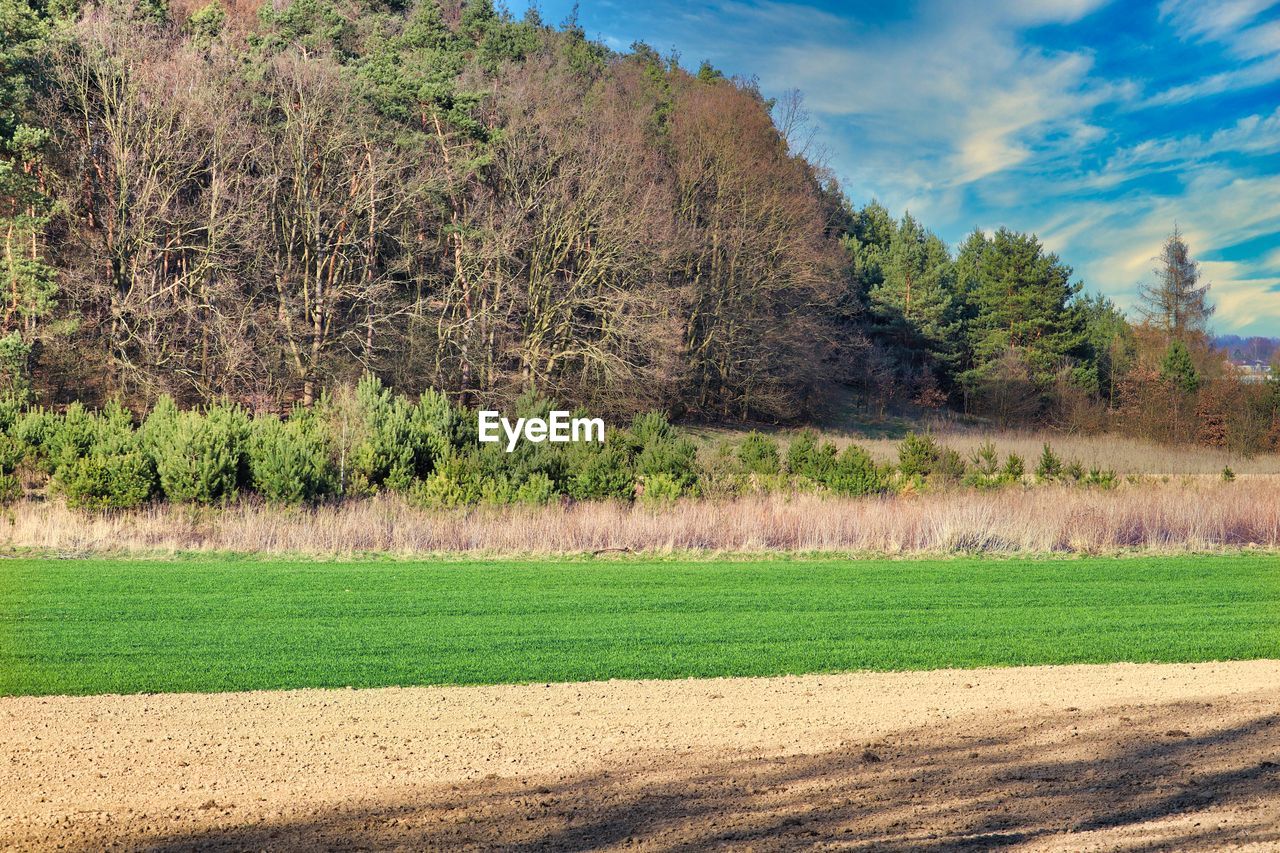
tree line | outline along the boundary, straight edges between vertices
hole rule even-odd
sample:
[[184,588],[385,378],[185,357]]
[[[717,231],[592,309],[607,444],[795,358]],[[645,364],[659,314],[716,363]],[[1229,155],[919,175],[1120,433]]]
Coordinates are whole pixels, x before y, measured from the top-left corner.
[[[429,389],[415,400],[396,394],[368,375],[336,394],[323,393],[313,406],[297,405],[286,419],[226,403],[182,410],[166,395],[139,421],[115,400],[96,412],[75,401],[60,412],[40,407],[25,407],[12,395],[0,397],[0,504],[23,498],[30,490],[61,497],[72,508],[94,511],[128,510],[159,501],[190,505],[225,505],[244,497],[277,505],[301,505],[390,494],[431,510],[473,506],[538,505],[568,501],[608,501],[658,507],[685,497],[725,499],[746,495],[813,493],[860,497],[935,489],[995,489],[1043,484],[1112,488],[1120,482],[1114,471],[1059,458],[1046,443],[1033,473],[1017,453],[1001,458],[990,441],[966,458],[927,435],[908,434],[899,445],[897,464],[879,463],[857,444],[842,449],[803,430],[785,445],[758,432],[719,442],[705,454],[660,412],[642,413],[590,443],[516,441],[508,448],[483,440],[476,413]],[[527,393],[514,404],[519,417],[547,418],[551,402]]]
[[[1205,437],[1206,405],[1229,419],[1236,393],[1205,336],[1209,305],[1181,235],[1170,238],[1141,318],[1131,321],[1106,297],[1086,295],[1070,268],[1029,233],[977,231],[954,250],[909,214],[896,217],[877,202],[855,207],[823,165],[807,159],[801,100],[768,100],[751,80],[728,78],[705,62],[694,72],[640,42],[620,53],[588,39],[574,20],[548,26],[534,9],[518,18],[485,0],[296,0],[249,11],[240,5],[171,8],[162,0],[0,0],[0,224],[5,311],[0,318],[0,368],[8,385],[48,404],[121,402],[139,412],[167,394],[184,407],[228,399],[257,411],[283,413],[370,372],[406,394],[438,389],[462,406],[507,407],[527,391],[618,418],[660,408],[680,418],[790,420],[814,416],[848,398],[876,413],[901,406],[963,410],[1007,424],[1054,421],[1081,428],[1127,428],[1160,413],[1162,438]],[[1263,442],[1275,413],[1257,390],[1251,426],[1222,422],[1208,440]]]

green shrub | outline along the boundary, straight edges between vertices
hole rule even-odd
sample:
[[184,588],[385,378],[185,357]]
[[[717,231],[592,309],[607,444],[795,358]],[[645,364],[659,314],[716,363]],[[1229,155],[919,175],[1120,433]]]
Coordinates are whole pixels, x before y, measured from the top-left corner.
[[787,472],[796,476],[805,476],[803,472],[809,465],[810,459],[816,445],[816,438],[810,431],[804,431],[794,438],[788,446],[784,462]]
[[[68,470],[77,463],[92,456],[123,456],[141,451],[138,433],[134,427],[132,415],[113,400],[99,414],[88,411],[78,402],[71,404],[61,416],[42,409],[33,409],[14,417],[11,433],[14,443],[9,453],[31,458],[36,469],[65,482],[70,475]],[[5,464],[0,460],[0,470]]]
[[681,491],[687,491],[695,486],[697,479],[697,447],[690,439],[679,437],[662,416],[660,423],[653,413],[636,417],[631,434],[632,441],[640,447],[635,459],[634,467],[637,476],[646,482],[659,475],[663,475],[678,485]]
[[39,453],[47,461],[47,469],[53,474],[91,453],[97,441],[99,432],[97,419],[79,403],[75,402],[70,405],[60,417],[56,416],[51,420],[38,424],[40,445]]
[[474,428],[474,419],[466,419],[456,406],[452,404],[444,393],[429,389],[421,394],[413,412],[411,424],[419,470],[426,470],[432,467],[436,459],[444,457],[453,448],[460,447],[464,421],[469,420]]
[[17,500],[23,496],[22,484],[20,478],[14,474],[0,474],[0,504],[7,504]]
[[994,444],[987,440],[970,456],[975,472],[985,478],[995,478],[999,472],[999,458]]
[[0,394],[0,433],[11,434],[16,424],[21,417],[28,402],[28,394],[8,391]]
[[427,508],[434,509],[447,509],[465,505],[467,501],[467,491],[453,476],[442,470],[437,470],[426,478],[414,484],[410,492],[411,497],[418,503]]
[[852,496],[865,496],[883,494],[888,490],[888,479],[887,472],[877,465],[867,451],[852,444],[843,451],[823,482],[832,491],[838,494]]
[[215,40],[222,31],[225,24],[227,15],[223,8],[215,1],[196,10],[187,21],[186,28],[193,42],[198,45],[206,46]]
[[1093,468],[1083,477],[1081,481],[1084,485],[1106,489],[1113,489],[1118,483],[1118,477],[1115,471],[1111,469],[1103,469]]
[[341,490],[351,494],[369,494],[385,489],[402,491],[410,488],[414,481],[432,472],[438,460],[466,444],[474,444],[475,436],[466,434],[467,427],[460,413],[442,393],[428,390],[414,403],[384,387],[377,377],[366,373],[354,390],[336,398],[325,396],[318,407],[322,419],[330,422]]
[[992,442],[986,441],[970,455],[971,464],[964,478],[964,483],[970,487],[982,489],[995,488],[1011,482],[1011,478],[1001,468],[996,448]]
[[645,478],[640,498],[643,505],[653,508],[672,504],[682,495],[682,484],[669,474],[662,472],[657,472]]
[[794,476],[805,478],[819,484],[826,484],[831,478],[837,465],[838,452],[834,444],[828,443],[818,444],[814,435],[807,431],[800,434],[791,444],[787,451],[786,463],[788,472]]
[[738,450],[738,458],[745,473],[766,476],[778,475],[780,469],[780,460],[777,442],[773,439],[753,431],[746,436]]
[[1062,462],[1053,452],[1049,444],[1045,443],[1035,472],[1037,480],[1044,482],[1050,482],[1058,479],[1062,476],[1063,470]]
[[154,457],[160,444],[175,428],[181,413],[173,399],[168,394],[160,396],[150,411],[143,420],[137,432],[140,445]]
[[1231,482],[1235,480],[1236,476],[1234,472],[1228,464],[1223,469],[1221,475],[1222,482]]
[[156,475],[151,459],[140,451],[114,454],[97,453],[71,461],[59,468],[54,480],[55,489],[66,497],[68,506],[87,510],[130,509],[144,504],[153,496],[156,486]]
[[0,503],[7,503],[22,497],[22,487],[21,482],[15,471],[26,455],[26,449],[23,444],[7,435],[0,434]]
[[494,454],[473,450],[468,452],[452,451],[437,461],[433,472],[423,479],[411,484],[408,494],[416,501],[429,508],[444,508],[475,505],[480,503],[499,504],[509,503],[514,499],[516,490],[512,487],[512,479],[502,470],[493,468]]
[[175,415],[159,412],[154,424],[150,416],[143,430],[154,459],[161,488],[168,500],[183,503],[212,503],[231,500],[236,496],[246,464],[244,456],[249,432],[249,421],[242,409],[232,406],[214,406],[203,413],[195,410],[180,412]]
[[900,444],[898,450],[899,463],[898,468],[903,477],[926,479],[934,472],[941,454],[940,448],[931,436],[909,433]]
[[40,408],[26,411],[16,419],[12,431],[12,436],[24,449],[37,468],[47,474],[51,474],[54,468],[51,452],[61,422],[56,414]]
[[943,485],[953,485],[963,481],[966,473],[966,464],[960,454],[952,448],[939,448],[937,460],[930,476],[931,481]]
[[646,446],[636,459],[635,468],[638,476],[648,480],[658,475],[664,475],[680,486],[682,490],[691,489],[697,482],[696,447],[691,440],[684,439]]
[[664,413],[656,411],[652,411],[634,416],[629,432],[637,447],[643,447],[650,444],[674,440],[679,436]]
[[139,436],[135,428],[133,415],[122,407],[117,401],[111,400],[100,413],[93,417],[94,436],[91,450],[98,453],[111,454],[126,454],[140,450]]
[[549,503],[557,497],[558,493],[552,480],[544,474],[535,473],[522,483],[513,496],[514,502],[533,505],[544,505]]
[[631,500],[635,492],[635,477],[628,449],[615,442],[609,441],[602,447],[584,444],[574,446],[569,453],[566,471],[566,493],[576,500],[599,500],[608,499]]
[[1008,481],[1014,483],[1021,482],[1025,474],[1025,464],[1023,458],[1019,455],[1014,453],[1010,453],[1002,470],[1002,476]]
[[348,490],[357,494],[374,492],[384,487],[396,490],[408,488],[417,475],[419,449],[413,440],[417,437],[413,422],[413,406],[405,399],[385,388],[377,377],[368,374],[356,385],[355,402],[360,440],[354,445],[348,464]]
[[328,436],[323,424],[308,409],[296,408],[287,422],[273,416],[260,416],[253,421],[247,448],[252,488],[268,500],[276,503],[295,504],[313,500],[331,491],[334,485]]
[[27,449],[23,443],[5,434],[0,434],[0,474],[12,474],[22,462],[26,455]]

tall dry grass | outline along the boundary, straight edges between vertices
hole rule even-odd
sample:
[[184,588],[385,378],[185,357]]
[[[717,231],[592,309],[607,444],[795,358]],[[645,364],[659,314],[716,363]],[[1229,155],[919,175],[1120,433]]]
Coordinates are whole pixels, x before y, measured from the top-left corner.
[[[1190,446],[1170,446],[1119,436],[1089,436],[1042,432],[951,430],[934,433],[937,440],[967,457],[989,440],[1001,455],[1016,453],[1027,461],[1029,470],[1033,469],[1044,445],[1049,444],[1057,456],[1065,460],[1078,460],[1086,468],[1111,469],[1122,475],[1198,475],[1218,476],[1227,465],[1237,474],[1280,475],[1280,455],[1268,453],[1246,457],[1221,448]],[[880,462],[896,461],[899,441],[887,439],[857,439]]]
[[21,503],[10,508],[2,536],[6,547],[69,554],[101,553],[250,552],[336,556],[375,552],[402,556],[445,552],[483,554],[567,554],[619,549],[648,552],[717,551],[740,552],[827,551],[903,555],[969,552],[1012,554],[1067,552],[1094,553],[1130,549],[1160,552],[1188,552],[1253,546],[1271,549],[1280,547],[1280,479],[1256,476],[1227,483],[1194,480],[1125,486],[1109,491],[1062,487],[930,494],[873,499],[839,499],[810,495],[750,498],[724,502],[690,501],[662,510],[607,504],[426,512],[391,497],[312,509],[287,510],[247,504],[200,512],[165,505],[125,514],[86,516],[56,503]]
[[[1067,461],[1077,460],[1086,468],[1110,469],[1121,475],[1186,476],[1218,476],[1227,465],[1237,474],[1280,475],[1280,454],[1268,453],[1245,456],[1225,449],[1190,445],[1166,445],[1118,435],[1076,435],[1045,430],[1001,430],[954,423],[936,422],[917,425],[917,431],[928,432],[941,443],[963,454],[966,458],[987,441],[993,443],[1001,457],[1013,452],[1022,456],[1032,471],[1045,443],[1051,445],[1056,455]],[[879,462],[896,462],[901,438],[871,436],[857,430],[818,430],[821,440],[833,442],[839,449],[853,443],[863,447]],[[723,427],[693,427],[687,432],[702,441],[708,450],[721,440],[740,441],[745,430]],[[780,429],[769,431],[785,448],[799,431]]]

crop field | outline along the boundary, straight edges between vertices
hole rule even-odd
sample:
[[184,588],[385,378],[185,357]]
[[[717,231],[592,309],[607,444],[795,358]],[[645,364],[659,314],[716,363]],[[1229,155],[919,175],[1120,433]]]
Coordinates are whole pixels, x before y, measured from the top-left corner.
[[826,672],[1077,663],[1232,660],[1280,657],[1280,561],[1273,556],[901,560],[793,559],[731,561],[638,559],[314,563],[207,557],[171,561],[9,559],[0,565],[0,695],[231,691],[276,688],[554,682],[618,679],[750,676]]

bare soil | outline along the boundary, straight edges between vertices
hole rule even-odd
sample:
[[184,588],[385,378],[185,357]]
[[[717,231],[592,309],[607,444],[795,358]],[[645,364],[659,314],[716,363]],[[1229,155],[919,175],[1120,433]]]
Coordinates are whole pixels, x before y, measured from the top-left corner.
[[1189,665],[1110,665],[740,679],[442,688],[0,699],[0,846],[21,849],[515,849],[776,849],[919,850],[982,849],[1055,850],[1280,849],[1280,660]]

